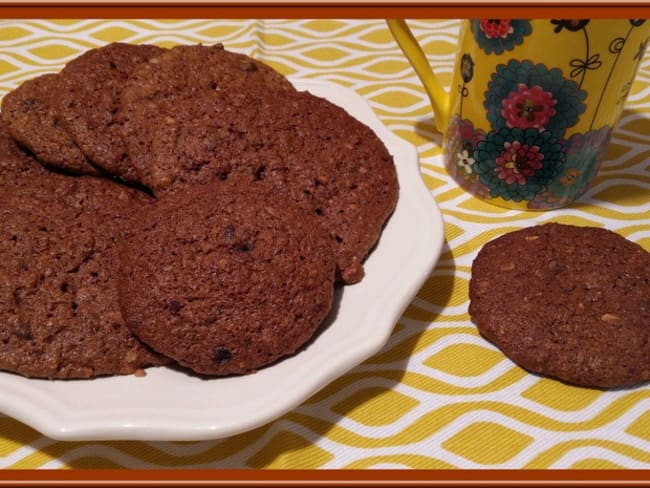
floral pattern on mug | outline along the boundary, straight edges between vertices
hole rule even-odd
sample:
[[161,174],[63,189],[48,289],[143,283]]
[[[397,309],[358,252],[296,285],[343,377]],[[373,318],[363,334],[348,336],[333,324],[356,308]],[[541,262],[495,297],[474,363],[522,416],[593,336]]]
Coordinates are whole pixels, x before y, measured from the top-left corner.
[[461,72],[461,77],[464,83],[468,83],[472,80],[474,72],[474,68],[475,64],[472,58],[468,53],[464,53],[461,58],[460,68]]
[[476,130],[471,121],[462,119],[455,115],[450,121],[447,130],[445,153],[445,160],[447,163],[447,168],[452,177],[458,182],[461,187],[474,194],[484,198],[489,197],[490,193],[490,189],[481,183],[479,179],[479,175],[475,173],[473,169],[475,160],[473,156],[477,143],[485,138],[485,132],[480,129]]
[[567,142],[566,160],[562,170],[554,181],[542,192],[529,202],[528,207],[532,209],[547,209],[561,207],[571,202],[583,194],[591,185],[597,174],[600,164],[603,159],[612,135],[612,130],[608,125],[596,130],[592,130],[584,134],[579,133],[573,134]]
[[528,129],[503,127],[489,132],[484,140],[479,142],[473,155],[475,162],[472,169],[479,175],[479,180],[490,189],[490,196],[494,198],[499,197],[517,202],[531,200],[555,178],[564,162],[565,156],[561,142],[549,131],[532,128]]
[[494,53],[501,54],[506,50],[511,51],[518,45],[522,44],[524,37],[530,34],[532,29],[529,21],[520,19],[479,19],[471,21],[471,29],[475,39],[479,46],[488,54]]
[[[552,132],[555,137],[562,138],[566,130],[577,123],[581,114],[586,110],[585,100],[588,94],[580,88],[575,81],[564,78],[561,70],[557,68],[549,69],[542,64],[534,64],[528,60],[519,61],[514,59],[505,64],[500,64],[492,75],[486,91],[484,105],[487,112],[487,117],[493,129],[499,129],[505,127],[525,129],[532,126]],[[513,110],[513,103],[515,109],[517,104],[521,105],[521,111]],[[538,116],[533,118],[535,125],[530,123],[531,114]]]
[[530,87],[525,84],[521,83],[517,85],[517,90],[510,93],[506,99],[502,101],[502,109],[501,114],[505,120],[508,127],[513,127],[528,128],[532,127],[542,129],[545,127],[556,112],[554,108],[557,102],[552,93],[545,91],[539,86]]
[[576,33],[576,39],[570,42],[582,43],[584,47],[584,55],[575,57],[569,61],[569,66],[572,68],[569,74],[571,78],[578,78],[579,87],[582,87],[588,72],[600,69],[602,65],[601,53],[592,53],[590,49],[590,37],[587,31],[587,27],[590,22],[590,19],[552,19],[550,24],[555,25],[553,33],[559,34],[566,30],[568,34]]
[[[498,204],[510,208],[545,210],[566,206],[585,193],[595,179],[612,135],[611,121],[599,126],[604,111],[618,110],[627,97],[650,38],[646,36],[631,41],[633,32],[647,21],[643,19],[629,19],[622,24],[623,32],[594,42],[596,32],[601,32],[590,19],[504,20],[469,20],[469,35],[477,45],[465,46],[458,65],[456,105],[445,135],[444,160],[449,173],[460,186],[479,198],[501,200]],[[563,37],[569,52],[564,63],[550,67],[543,61],[534,62],[524,56],[518,60],[507,52],[526,42],[525,37],[533,33],[533,26],[550,30],[549,38]],[[492,66],[486,85],[476,87],[475,77],[483,82],[483,62]],[[616,68],[625,64],[628,78],[621,81]],[[607,96],[613,89],[618,99],[613,107]],[[589,120],[584,120],[586,111],[589,102]],[[485,120],[479,112],[482,103]],[[516,52],[525,53],[526,45]],[[604,83],[593,79],[604,78]]]
[[559,34],[564,28],[568,31],[576,32],[580,31],[589,23],[590,19],[551,19],[551,24],[555,25],[554,32]]
[[475,64],[472,58],[469,54],[466,53],[461,56],[460,68],[462,83],[458,86],[458,90],[460,95],[460,102],[459,115],[462,119],[463,103],[464,98],[468,96],[469,91],[465,84],[469,83],[473,79],[474,73],[474,68]]

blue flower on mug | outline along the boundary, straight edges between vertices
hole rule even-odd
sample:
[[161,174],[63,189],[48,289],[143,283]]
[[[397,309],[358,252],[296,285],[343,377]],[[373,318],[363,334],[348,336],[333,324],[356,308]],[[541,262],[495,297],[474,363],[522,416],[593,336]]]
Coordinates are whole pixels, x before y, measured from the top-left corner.
[[590,131],[585,134],[577,133],[572,135],[566,143],[566,154],[565,163],[555,179],[546,189],[529,202],[528,207],[534,209],[545,209],[561,207],[576,199],[590,187],[597,174],[600,163],[604,158],[613,131],[608,125],[599,129]]
[[[534,127],[550,131],[558,139],[562,138],[567,128],[575,125],[586,108],[584,101],[588,93],[581,89],[575,81],[564,78],[559,68],[549,69],[542,64],[534,64],[528,60],[511,60],[506,64],[500,64],[492,75],[485,94],[484,106],[487,111],[487,117],[493,129]],[[521,109],[514,112],[513,107]],[[535,123],[531,124],[531,115]]]
[[475,39],[479,46],[488,54],[494,53],[501,54],[506,50],[512,50],[518,45],[523,44],[523,38],[533,32],[529,20],[513,19],[478,19],[471,21],[471,29]]
[[519,83],[516,91],[511,91],[507,98],[503,100],[501,115],[505,118],[507,127],[516,127],[525,128],[534,127],[543,130],[550,120],[556,113],[554,107],[557,102],[552,93],[545,91],[539,86],[530,87],[525,84]]
[[532,128],[527,129],[503,127],[489,132],[484,140],[478,143],[473,155],[474,159],[473,172],[479,176],[479,180],[490,189],[490,196],[514,201],[531,200],[550,183],[557,174],[564,162],[564,155],[562,143],[550,132]]

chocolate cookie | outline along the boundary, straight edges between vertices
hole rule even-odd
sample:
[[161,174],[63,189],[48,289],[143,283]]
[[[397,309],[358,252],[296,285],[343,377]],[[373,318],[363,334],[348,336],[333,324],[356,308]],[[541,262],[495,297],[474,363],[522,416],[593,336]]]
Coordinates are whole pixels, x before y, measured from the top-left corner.
[[609,230],[558,224],[546,224],[508,233],[488,243],[481,249],[472,266],[469,313],[483,336],[490,340],[515,362],[532,372],[557,378],[572,384],[594,387],[612,387],[633,385],[650,379],[650,254],[638,245]]
[[19,87],[5,95],[2,101],[2,107],[1,118],[10,134],[22,145],[29,149],[43,164],[72,173],[97,175],[98,171],[82,152],[62,125],[56,110],[54,101],[60,92],[58,74],[45,74],[24,82]]
[[10,191],[19,191],[20,188],[28,184],[34,178],[42,178],[49,172],[32,157],[22,150],[8,132],[4,123],[0,119],[0,183],[1,191],[5,192]]
[[294,91],[293,87],[285,77],[265,64],[245,55],[225,50],[222,44],[212,46],[197,45],[177,46],[137,67],[130,76],[121,95],[120,121],[124,123],[123,134],[128,143],[128,154],[140,178],[140,182],[155,190],[167,187],[174,174],[168,171],[167,163],[160,163],[149,155],[152,142],[149,136],[157,131],[157,124],[172,124],[179,121],[176,116],[176,105],[187,98],[202,106],[208,106],[214,102],[214,94],[227,93],[256,98],[258,94],[269,95],[284,91]]
[[133,168],[126,155],[126,150],[119,125],[114,118],[119,106],[120,94],[127,79],[136,66],[164,52],[163,48],[151,45],[138,45],[122,43],[112,43],[101,47],[87,51],[67,64],[61,72],[57,109],[65,128],[85,155],[96,164],[111,174],[130,180],[136,180]]
[[[49,173],[43,176],[30,176],[23,180],[21,188],[0,192],[0,339],[0,369],[31,377],[54,378],[89,378],[102,375],[132,373],[143,367],[168,363],[168,359],[155,353],[138,341],[125,324],[118,301],[117,278],[118,244],[128,213],[140,209],[148,203],[141,196],[110,181],[92,177],[72,177]],[[3,171],[1,179],[19,177]]]
[[263,191],[263,183],[241,187],[226,183],[217,190],[209,185],[162,197],[155,206],[139,215],[133,224],[135,232],[122,253],[122,276],[120,294],[127,323],[137,336],[156,350],[201,374],[222,375],[249,373],[294,353],[313,335],[331,308],[333,297],[334,261],[328,239],[317,225],[289,201],[271,191]]
[[386,222],[394,210],[398,198],[399,186],[394,161],[384,144],[371,129],[351,116],[343,109],[325,99],[303,92],[272,104],[274,108],[267,110],[264,119],[270,124],[261,132],[273,155],[258,161],[253,174],[255,178],[271,178],[279,191],[288,191],[295,201],[306,207],[311,207],[313,213],[334,241],[337,264],[338,279],[347,284],[357,283],[364,277],[363,262],[377,241]]
[[189,87],[168,98],[168,105],[156,103],[157,116],[142,117],[147,109],[139,109],[147,99],[123,97],[123,101],[134,106],[126,110],[143,118],[130,117],[127,122],[129,155],[146,177],[142,178],[159,196],[196,183],[214,184],[226,179],[239,179],[250,183],[264,178],[304,207],[308,208],[329,232],[336,248],[338,279],[348,284],[360,281],[364,274],[362,263],[380,235],[383,226],[395,207],[398,195],[398,183],[393,159],[382,142],[372,130],[329,101],[306,92],[261,88],[254,91],[201,89],[194,97]]

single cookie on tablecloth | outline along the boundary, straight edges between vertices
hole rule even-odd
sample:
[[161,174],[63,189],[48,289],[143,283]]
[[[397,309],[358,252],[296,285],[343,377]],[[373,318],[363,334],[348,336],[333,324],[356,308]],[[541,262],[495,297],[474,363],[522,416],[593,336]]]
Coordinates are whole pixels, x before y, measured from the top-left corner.
[[264,191],[262,182],[242,187],[226,183],[218,187],[204,186],[161,197],[157,204],[138,215],[133,224],[134,234],[127,242],[122,253],[120,296],[128,326],[143,341],[156,350],[198,373],[209,375],[243,374],[253,372],[299,350],[313,335],[332,307],[335,266],[329,240],[316,223],[290,201],[271,191]]
[[125,223],[130,212],[139,212],[150,203],[146,197],[108,180],[89,176],[71,177],[48,172],[41,174],[20,169],[26,162],[2,141],[0,156],[2,171],[0,175],[0,293],[0,369],[26,376],[55,379],[90,378],[103,375],[134,373],[143,367],[170,363],[169,359],[154,352],[138,340],[125,324],[118,300],[117,280],[118,244],[122,235],[128,228]]
[[153,45],[140,45],[115,42],[102,47],[89,50],[68,63],[60,74],[57,111],[67,131],[84,154],[97,165],[113,175],[132,181],[137,180],[132,166],[126,154],[126,148],[115,116],[118,110],[121,92],[128,77],[138,65],[164,52],[164,49]]
[[514,361],[531,372],[556,378],[575,385],[604,388],[634,385],[650,379],[650,254],[640,246],[607,229],[550,223],[508,233],[485,244],[473,262],[469,293],[470,297],[469,313],[483,336],[492,342]]
[[28,149],[45,165],[73,173],[95,175],[99,173],[95,167],[85,156],[62,124],[56,109],[56,97],[60,95],[59,74],[44,74],[23,83],[15,89],[4,96],[2,100],[2,111],[0,115],[7,130],[19,143]]

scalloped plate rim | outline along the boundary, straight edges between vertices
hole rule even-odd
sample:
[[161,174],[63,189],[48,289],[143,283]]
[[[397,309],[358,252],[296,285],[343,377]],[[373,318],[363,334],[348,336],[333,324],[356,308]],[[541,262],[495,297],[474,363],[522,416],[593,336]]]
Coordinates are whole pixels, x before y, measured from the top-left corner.
[[0,411],[30,426],[52,439],[85,441],[94,440],[194,441],[223,438],[257,428],[289,412],[327,385],[379,351],[389,338],[397,321],[429,275],[439,258],[444,240],[442,213],[420,176],[417,151],[411,144],[392,133],[377,117],[366,100],[351,89],[329,81],[291,79],[296,86],[338,104],[374,130],[394,156],[400,184],[400,197],[395,211],[386,226],[378,244],[366,261],[366,276],[361,283],[343,288],[340,293],[340,308],[328,327],[304,350],[292,357],[244,377],[203,379],[167,368],[149,368],[145,377],[119,376],[73,381],[29,379],[0,371]]

